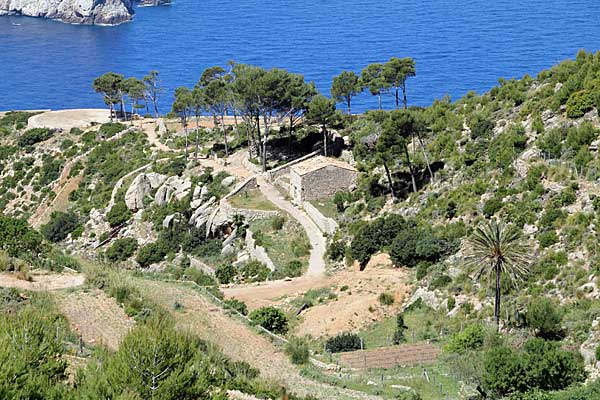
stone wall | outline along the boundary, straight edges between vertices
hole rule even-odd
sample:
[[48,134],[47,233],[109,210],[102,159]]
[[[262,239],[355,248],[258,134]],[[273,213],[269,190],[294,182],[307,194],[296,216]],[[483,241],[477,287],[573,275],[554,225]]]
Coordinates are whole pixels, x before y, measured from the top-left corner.
[[303,201],[303,207],[305,211],[308,215],[315,223],[321,231],[329,235],[333,235],[337,229],[338,225],[334,219],[326,217],[314,206],[308,201]]
[[[347,190],[356,184],[358,172],[353,171],[333,166],[328,166],[301,176],[300,184],[301,192],[298,200],[302,201],[313,200],[334,195],[337,191]],[[293,180],[294,173],[290,174],[291,190],[297,191],[297,180]],[[293,198],[297,199],[297,195]]]
[[254,189],[258,187],[256,180],[256,177],[253,176],[241,182],[230,192],[224,197],[225,200],[242,192],[249,190]]
[[268,255],[264,247],[260,246],[257,246],[254,238],[252,232],[248,229],[246,232],[246,246],[250,254],[251,259],[258,261],[266,265],[271,271],[275,271],[275,266],[273,262]]

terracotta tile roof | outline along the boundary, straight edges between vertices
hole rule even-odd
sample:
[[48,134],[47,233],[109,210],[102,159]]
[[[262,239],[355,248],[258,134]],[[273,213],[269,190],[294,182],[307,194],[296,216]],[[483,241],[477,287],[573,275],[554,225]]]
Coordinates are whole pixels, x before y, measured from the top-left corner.
[[340,160],[334,158],[321,156],[317,156],[306,160],[292,166],[291,165],[291,169],[299,175],[302,176],[326,167],[331,166],[347,170],[354,172],[357,172],[357,170],[349,164]]

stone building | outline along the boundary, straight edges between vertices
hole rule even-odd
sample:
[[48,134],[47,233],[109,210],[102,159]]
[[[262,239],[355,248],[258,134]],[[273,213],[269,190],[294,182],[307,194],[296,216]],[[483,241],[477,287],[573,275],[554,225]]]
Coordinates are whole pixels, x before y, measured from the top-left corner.
[[290,195],[297,204],[302,204],[304,201],[317,199],[333,195],[338,191],[347,190],[356,183],[358,175],[358,171],[350,165],[342,161],[332,158],[321,156],[311,158],[291,166],[289,174],[290,188]]

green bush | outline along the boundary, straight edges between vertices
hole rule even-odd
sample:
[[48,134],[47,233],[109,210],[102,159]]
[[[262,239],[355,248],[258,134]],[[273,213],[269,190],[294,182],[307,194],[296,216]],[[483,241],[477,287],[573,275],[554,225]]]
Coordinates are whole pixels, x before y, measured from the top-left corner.
[[535,338],[528,341],[520,352],[502,345],[491,349],[485,354],[482,381],[483,387],[497,396],[504,396],[514,393],[525,393],[536,389],[545,390],[561,390],[575,383],[584,381],[586,376],[582,359],[580,355],[561,349],[560,344],[556,342],[550,342]]
[[49,139],[53,135],[52,131],[46,128],[34,128],[26,131],[19,137],[17,142],[20,147],[32,146],[38,143]]
[[109,138],[122,131],[126,129],[126,126],[120,123],[106,123],[101,125],[99,129],[99,134],[103,136],[105,137],[103,138]]
[[580,118],[587,112],[594,108],[594,99],[590,92],[583,90],[574,93],[570,96],[566,104],[567,116],[570,118]]
[[242,301],[241,301],[234,298],[224,301],[225,308],[234,310],[243,315],[247,315],[248,313],[248,309],[246,304]]
[[40,229],[45,238],[52,242],[59,242],[67,238],[67,236],[79,226],[79,221],[77,215],[72,212],[66,212],[54,211],[51,215],[50,221]]
[[243,278],[245,282],[261,282],[266,280],[269,276],[271,272],[264,264],[259,262],[255,260],[251,260],[239,268],[240,275]]
[[335,261],[342,261],[346,253],[346,244],[340,240],[332,240],[327,249],[327,256],[330,260]]
[[465,327],[463,331],[454,334],[445,347],[445,351],[452,353],[462,354],[470,350],[478,350],[483,346],[486,336],[486,332],[482,325],[473,324]]
[[425,261],[421,261],[417,264],[416,277],[417,281],[421,281],[427,274],[431,265],[429,262]]
[[408,328],[405,324],[403,315],[404,314],[400,313],[396,316],[396,326],[393,338],[393,344],[397,345],[405,341],[405,332]]
[[224,284],[228,284],[233,281],[237,274],[237,269],[233,265],[229,264],[222,264],[216,268],[215,272],[215,276],[219,282],[219,283]]
[[0,213],[0,248],[6,251],[9,256],[16,257],[21,255],[36,256],[41,254],[47,250],[44,244],[43,236],[29,226],[26,220],[5,216]]
[[281,334],[285,334],[288,330],[288,319],[284,312],[277,308],[268,306],[260,308],[253,311],[248,316],[250,320],[268,330],[274,333]]
[[502,209],[503,205],[502,200],[496,197],[493,197],[488,200],[484,204],[482,212],[486,218],[490,218],[500,210]]
[[310,353],[309,348],[307,341],[301,338],[295,337],[291,337],[285,347],[285,351],[290,358],[293,364],[300,365],[308,363],[310,357]]
[[105,252],[106,258],[110,261],[115,262],[127,260],[129,258],[134,254],[138,247],[138,241],[134,238],[122,238],[114,241],[110,248]]
[[142,268],[146,268],[152,264],[160,262],[163,260],[167,253],[162,245],[158,242],[154,242],[141,247],[136,257],[136,261],[139,263]]
[[273,217],[271,224],[272,228],[274,231],[278,231],[282,229],[285,222],[285,218],[281,216],[275,216],[277,217]]
[[343,333],[331,338],[326,341],[325,348],[327,352],[333,353],[355,351],[361,349],[361,341],[360,337],[356,334],[352,333]]
[[392,294],[385,292],[384,292],[379,295],[378,299],[381,304],[387,306],[392,305],[394,302],[394,297]]
[[558,243],[559,240],[557,235],[555,231],[554,230],[550,230],[550,231],[541,232],[537,235],[537,239],[538,239],[542,248],[546,248]]
[[124,201],[117,201],[113,206],[109,212],[108,212],[106,217],[109,224],[113,228],[121,225],[129,220],[134,214],[129,210]]
[[453,279],[449,276],[445,274],[440,274],[435,277],[431,282],[429,286],[431,290],[439,289],[445,287],[451,283]]
[[532,300],[528,306],[527,311],[526,320],[529,327],[535,330],[537,335],[545,339],[559,339],[562,334],[562,326],[561,328],[562,317],[551,300],[545,297],[543,298],[536,298]]

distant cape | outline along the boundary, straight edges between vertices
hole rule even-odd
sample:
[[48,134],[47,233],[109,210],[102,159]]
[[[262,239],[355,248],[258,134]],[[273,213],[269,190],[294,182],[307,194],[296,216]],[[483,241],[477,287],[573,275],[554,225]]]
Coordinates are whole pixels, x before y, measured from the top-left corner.
[[[58,20],[66,23],[81,24],[110,25],[116,25],[130,21],[133,17],[135,0],[0,0],[0,15],[20,15]],[[170,3],[170,0],[142,0],[136,2],[142,5],[161,5]]]

